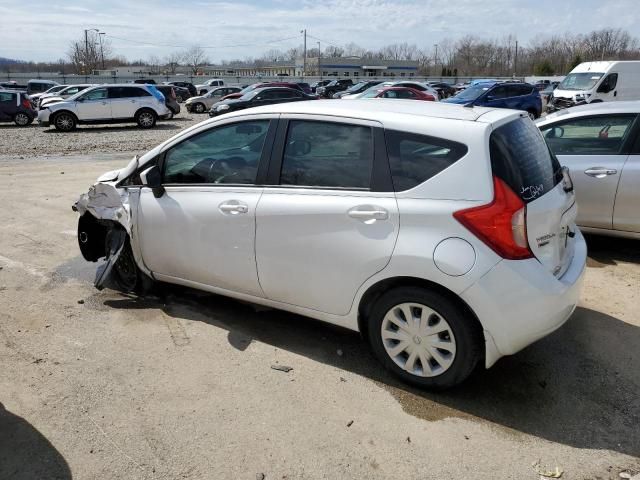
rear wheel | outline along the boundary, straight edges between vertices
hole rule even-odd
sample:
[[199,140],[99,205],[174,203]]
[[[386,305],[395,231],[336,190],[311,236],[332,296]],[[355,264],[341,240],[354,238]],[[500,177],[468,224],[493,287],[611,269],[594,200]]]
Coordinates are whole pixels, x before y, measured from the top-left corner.
[[61,112],[56,115],[53,120],[54,125],[57,130],[62,131],[70,131],[75,129],[77,123],[75,118],[72,114],[65,112]]
[[182,96],[180,95],[178,95],[176,96],[176,100],[178,103],[182,103],[184,100]]
[[204,113],[205,109],[205,105],[202,103],[197,103],[193,106],[193,110],[197,113],[202,114],[200,113]]
[[155,126],[157,118],[155,113],[149,110],[143,110],[138,112],[136,116],[136,122],[140,128],[151,128]]
[[475,320],[468,315],[462,308],[449,298],[436,292],[416,287],[400,287],[386,293],[377,300],[371,311],[369,322],[369,338],[373,351],[386,368],[407,383],[434,390],[440,390],[452,387],[464,381],[473,371],[481,357],[482,333]]
[[30,125],[33,121],[33,118],[26,114],[22,112],[18,112],[14,117],[14,121],[16,125],[21,126],[26,126]]

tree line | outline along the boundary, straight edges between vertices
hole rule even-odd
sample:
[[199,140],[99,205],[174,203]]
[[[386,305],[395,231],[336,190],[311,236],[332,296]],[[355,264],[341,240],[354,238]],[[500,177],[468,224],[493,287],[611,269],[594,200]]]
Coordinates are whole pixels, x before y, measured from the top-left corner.
[[[421,75],[449,76],[520,76],[533,74],[543,76],[564,75],[580,62],[604,60],[640,60],[640,44],[637,38],[622,29],[607,28],[583,34],[566,33],[562,35],[539,36],[525,44],[518,43],[514,35],[492,39],[471,35],[456,39],[445,39],[425,49],[405,42],[387,45],[377,49],[368,49],[352,42],[342,46],[327,45],[322,49],[315,47],[307,48],[307,56],[328,58],[345,57],[357,57],[374,60],[412,60],[418,62]],[[116,56],[108,39],[100,39],[96,32],[90,31],[86,41],[84,36],[70,44],[66,59],[62,58],[53,62],[22,62],[0,58],[0,69],[8,72],[51,72],[87,74],[103,66],[107,69],[119,66],[143,66],[154,72],[174,75],[179,67],[187,67],[192,74],[197,74],[203,66],[211,64],[205,50],[197,46],[169,53],[162,58],[153,55],[145,59],[129,60],[122,56]],[[301,45],[286,50],[270,49],[258,57],[251,57],[219,61],[218,65],[231,67],[252,66],[259,67],[277,63],[294,62],[304,56]]]

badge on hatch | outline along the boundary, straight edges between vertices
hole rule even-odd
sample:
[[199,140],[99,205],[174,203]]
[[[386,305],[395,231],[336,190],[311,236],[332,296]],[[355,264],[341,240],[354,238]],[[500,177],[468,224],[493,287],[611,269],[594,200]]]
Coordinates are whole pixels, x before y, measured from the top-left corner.
[[555,233],[551,233],[551,234],[544,235],[540,237],[537,237],[536,240],[538,247],[542,247],[550,243],[551,239],[555,237]]

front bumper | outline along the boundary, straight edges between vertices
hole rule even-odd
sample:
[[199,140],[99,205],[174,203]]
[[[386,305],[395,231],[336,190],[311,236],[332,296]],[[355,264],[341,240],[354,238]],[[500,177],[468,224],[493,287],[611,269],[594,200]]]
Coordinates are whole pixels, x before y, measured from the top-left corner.
[[568,268],[562,277],[556,279],[537,259],[519,260],[503,260],[477,282],[462,293],[461,297],[476,314],[484,329],[487,342],[486,367],[491,366],[501,356],[513,354],[562,326],[575,310],[580,296],[586,265],[587,249],[585,240],[580,231],[576,229],[574,256]]
[[37,119],[40,126],[47,127],[50,125],[50,119],[51,111],[47,109],[42,109],[37,112]]

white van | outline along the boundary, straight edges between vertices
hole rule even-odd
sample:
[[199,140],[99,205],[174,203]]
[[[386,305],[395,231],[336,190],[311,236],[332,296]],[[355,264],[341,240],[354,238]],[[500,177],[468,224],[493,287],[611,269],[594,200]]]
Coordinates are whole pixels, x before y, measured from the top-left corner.
[[549,102],[547,111],[553,111],[581,104],[609,101],[640,100],[640,61],[602,61],[598,62],[588,62],[582,63],[573,69],[558,86]]

